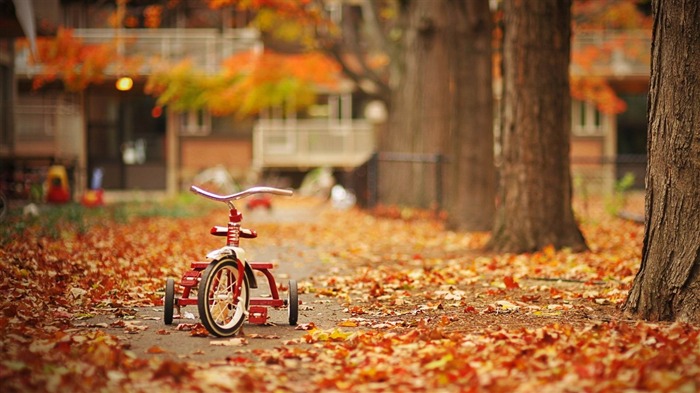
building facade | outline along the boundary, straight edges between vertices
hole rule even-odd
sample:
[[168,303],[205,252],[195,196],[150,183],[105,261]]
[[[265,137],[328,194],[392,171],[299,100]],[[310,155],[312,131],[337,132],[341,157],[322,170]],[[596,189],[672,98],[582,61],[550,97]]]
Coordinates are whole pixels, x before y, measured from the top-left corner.
[[[196,174],[210,167],[223,166],[236,178],[247,178],[266,169],[308,169],[319,166],[350,168],[360,165],[371,156],[375,141],[372,124],[364,119],[365,105],[353,96],[352,89],[319,93],[319,104],[303,115],[290,114],[275,108],[255,119],[239,119],[232,116],[216,116],[204,110],[181,113],[158,107],[155,98],[144,93],[145,82],[152,71],[147,61],[138,71],[129,74],[134,86],[124,92],[114,85],[125,72],[116,68],[107,69],[104,81],[77,92],[68,92],[61,83],[53,82],[34,90],[33,81],[40,69],[31,64],[28,46],[15,46],[9,40],[0,40],[0,76],[2,83],[0,121],[0,157],[16,171],[36,159],[40,166],[52,161],[69,166],[75,193],[89,188],[92,175],[99,168],[102,172],[102,187],[109,191],[134,190],[174,193],[187,188]],[[74,36],[86,43],[116,42],[125,55],[140,55],[175,63],[187,56],[204,72],[216,73],[223,60],[239,52],[262,50],[263,42],[260,32],[249,28],[250,15],[230,9],[212,10],[199,1],[182,1],[180,7],[162,15],[158,28],[145,28],[142,21],[133,21],[134,27],[112,28],[109,17],[117,11],[117,3],[76,0],[55,0],[55,25],[70,28]],[[648,64],[612,52],[609,58],[589,70],[572,68],[572,74],[593,74],[607,79],[627,105],[626,111],[616,115],[606,114],[590,102],[574,100],[572,106],[572,171],[575,179],[592,189],[609,190],[622,175],[631,171],[643,183],[646,130],[646,92],[648,88]],[[609,31],[576,36],[573,46],[600,45],[619,38]],[[154,2],[130,1],[125,7],[143,8]],[[649,37],[643,34],[635,40],[649,51]],[[134,9],[126,14],[144,15],[143,9]]]

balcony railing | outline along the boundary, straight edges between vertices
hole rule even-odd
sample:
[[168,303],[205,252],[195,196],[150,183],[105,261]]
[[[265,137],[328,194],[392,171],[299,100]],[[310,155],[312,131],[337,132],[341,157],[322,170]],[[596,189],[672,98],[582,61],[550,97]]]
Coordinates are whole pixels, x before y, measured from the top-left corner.
[[602,30],[598,31],[575,32],[572,44],[572,55],[581,56],[580,60],[572,59],[571,73],[575,75],[593,75],[606,77],[635,76],[648,76],[650,71],[651,32],[644,30],[621,31]]
[[[164,28],[162,29],[75,29],[72,34],[87,43],[121,42],[126,56],[142,56],[146,60],[157,58],[174,63],[189,57],[198,69],[208,73],[217,73],[223,60],[242,51],[254,49],[262,49],[262,42],[258,30],[249,28],[220,30],[214,29]],[[576,32],[572,44],[572,53],[587,56],[595,56],[587,66],[573,61],[571,72],[576,75],[625,76],[641,76],[649,74],[651,35],[649,31],[640,30],[624,31],[601,30]],[[28,65],[29,49],[24,49],[16,55],[15,70],[19,75],[32,75],[39,69]],[[140,73],[147,75],[152,72],[149,61],[145,61]],[[115,75],[118,70],[107,70]]]
[[[220,68],[223,60],[239,52],[256,49],[262,50],[262,42],[258,31],[254,29],[229,29],[222,31],[215,29],[176,29],[75,29],[73,33],[74,37],[79,38],[86,44],[113,43],[121,47],[125,56],[140,56],[145,60],[139,74],[147,75],[152,72],[150,60],[156,59],[173,63],[189,58],[197,69],[210,74],[216,73]],[[29,50],[25,49],[17,54],[15,62],[15,69],[17,73],[31,75],[38,72],[38,68],[30,66],[29,60]],[[108,69],[107,72],[116,75],[117,69]]]
[[341,167],[349,168],[358,166],[368,160],[375,148],[373,128],[370,123],[360,120],[327,120],[289,120],[285,121],[263,120],[257,123],[254,129],[253,140],[253,165],[257,168],[308,168],[322,166]]

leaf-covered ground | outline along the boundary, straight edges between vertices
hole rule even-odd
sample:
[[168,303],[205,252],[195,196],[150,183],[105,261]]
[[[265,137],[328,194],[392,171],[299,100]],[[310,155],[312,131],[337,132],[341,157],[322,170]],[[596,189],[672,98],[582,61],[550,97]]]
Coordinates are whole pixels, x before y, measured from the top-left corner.
[[[326,273],[300,283],[300,290],[309,296],[341,305],[343,312],[333,328],[314,328],[313,319],[300,326],[306,330],[301,340],[282,341],[263,350],[231,351],[232,355],[212,362],[141,355],[129,350],[120,339],[97,326],[85,327],[84,316],[106,313],[125,317],[115,322],[129,328],[129,309],[161,306],[164,278],[183,274],[183,259],[195,259],[219,245],[219,239],[207,237],[201,229],[220,222],[221,212],[204,209],[200,214],[126,214],[116,209],[83,212],[78,209],[55,209],[42,220],[12,215],[2,225],[0,245],[0,385],[3,391],[147,392],[182,390],[209,392],[240,391],[281,391],[534,392],[605,392],[628,391],[694,392],[700,389],[700,328],[691,325],[637,322],[624,319],[619,310],[639,265],[643,229],[640,225],[607,216],[592,204],[576,206],[591,252],[577,254],[547,248],[536,253],[517,255],[482,252],[489,234],[447,232],[440,223],[416,211],[385,209],[375,213],[322,209],[317,218],[302,225],[290,221],[255,225],[272,247],[298,244],[300,251],[314,249]],[[280,210],[310,201],[278,202]]]

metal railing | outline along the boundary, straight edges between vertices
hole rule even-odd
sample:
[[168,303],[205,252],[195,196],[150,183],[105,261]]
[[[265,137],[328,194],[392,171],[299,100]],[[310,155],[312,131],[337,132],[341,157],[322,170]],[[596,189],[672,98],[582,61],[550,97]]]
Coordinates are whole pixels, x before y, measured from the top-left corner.
[[373,129],[370,123],[362,120],[327,120],[290,120],[284,121],[262,120],[257,123],[253,131],[253,165],[257,168],[308,168],[321,166],[340,167],[350,168],[358,166],[368,160],[374,150],[375,146]]
[[[128,56],[142,56],[146,59],[158,58],[173,63],[190,57],[196,67],[208,73],[215,73],[220,69],[222,60],[242,51],[262,48],[260,34],[256,29],[246,28],[220,30],[214,29],[174,28],[144,29],[106,29],[91,28],[73,30],[74,37],[82,39],[84,43],[91,44],[114,42],[123,44],[123,53]],[[572,44],[572,53],[583,53],[592,48],[598,53],[590,66],[585,67],[572,63],[571,72],[575,75],[593,74],[598,75],[648,75],[651,44],[651,32],[644,30],[618,31],[613,30],[575,32]],[[34,74],[39,68],[30,66],[29,57],[29,49],[25,48],[16,55],[15,69],[18,74]],[[144,75],[151,73],[149,62],[145,61],[141,71]],[[107,70],[116,74],[118,70]]]
[[650,74],[651,31],[643,30],[618,31],[614,30],[601,30],[599,31],[588,31],[576,32],[573,37],[571,50],[573,54],[588,56],[589,65],[583,66],[572,60],[571,71],[573,75],[625,76],[643,76]]
[[[151,60],[156,59],[172,63],[178,62],[185,59],[191,59],[195,67],[204,72],[212,74],[219,71],[223,60],[239,52],[251,50],[262,50],[262,43],[259,32],[255,29],[244,28],[240,29],[229,29],[222,31],[215,29],[190,29],[180,28],[164,29],[73,29],[73,36],[80,39],[86,44],[113,43],[123,48],[122,53],[126,56],[141,56],[144,60],[139,73],[146,75],[152,73]],[[27,74],[31,75],[38,72],[39,68],[30,65],[28,48],[17,53],[15,60],[15,71],[19,74]],[[115,69],[108,69],[106,73],[116,75],[119,71]]]

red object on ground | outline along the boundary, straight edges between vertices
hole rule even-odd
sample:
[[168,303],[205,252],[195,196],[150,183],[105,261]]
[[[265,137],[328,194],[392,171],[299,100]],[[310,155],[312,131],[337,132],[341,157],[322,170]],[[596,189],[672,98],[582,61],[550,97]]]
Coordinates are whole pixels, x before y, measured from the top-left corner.
[[261,207],[265,207],[263,208],[270,209],[271,207],[271,198],[267,196],[258,196],[260,197],[255,197],[249,200],[246,205],[248,209],[255,209]]
[[103,192],[102,188],[97,190],[89,190],[85,192],[81,199],[82,204],[87,207],[96,207],[104,205]]
[[69,191],[64,188],[60,187],[56,187],[50,186],[47,192],[46,197],[47,202],[52,203],[66,203],[70,200],[70,196]]
[[45,184],[46,190],[46,201],[49,203],[65,203],[69,202],[71,198],[68,182],[67,173],[65,167],[60,165],[54,165],[49,167]]

